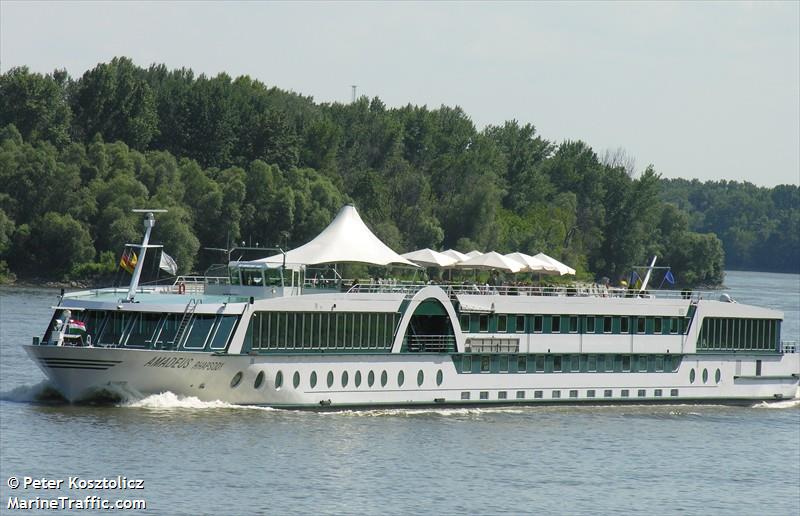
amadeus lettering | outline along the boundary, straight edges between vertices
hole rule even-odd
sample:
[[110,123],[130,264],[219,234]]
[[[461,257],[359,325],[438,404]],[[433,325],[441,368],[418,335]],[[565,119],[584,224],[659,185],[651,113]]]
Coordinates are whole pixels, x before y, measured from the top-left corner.
[[223,366],[223,362],[219,361],[201,361],[195,362],[194,358],[164,356],[157,356],[145,363],[144,367],[164,368],[183,369],[187,368],[213,371],[219,370]]

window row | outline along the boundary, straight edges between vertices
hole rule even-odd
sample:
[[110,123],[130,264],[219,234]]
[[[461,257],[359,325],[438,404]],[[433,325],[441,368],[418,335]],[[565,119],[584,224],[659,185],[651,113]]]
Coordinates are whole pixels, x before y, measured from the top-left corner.
[[394,313],[326,312],[255,312],[251,318],[245,340],[245,348],[259,350],[346,349],[368,349],[387,350],[391,349],[400,314]]
[[[328,371],[325,377],[325,385],[329,388],[347,388],[350,384],[351,373],[343,370],[339,376],[339,384],[336,383],[336,374],[332,371]],[[322,385],[316,371],[312,371],[308,378],[308,385],[310,389],[314,389]],[[275,390],[283,389],[284,379],[283,372],[279,370],[275,375],[274,386]],[[259,389],[264,385],[265,375],[264,371],[260,371],[255,378],[253,385],[253,389]],[[361,371],[355,371],[352,376],[352,385],[357,388],[361,387],[363,378]],[[372,388],[376,382],[376,373],[371,370],[366,373],[366,386]],[[384,369],[379,375],[380,387],[386,387],[389,383],[389,373]],[[301,374],[298,370],[292,374],[292,386],[296,389],[300,388],[301,382]],[[402,388],[405,384],[405,371],[399,370],[396,377],[396,386]],[[416,387],[422,387],[425,381],[425,373],[421,368],[416,375]],[[231,381],[231,387],[235,388],[240,384],[243,374],[239,371]],[[443,372],[440,368],[436,373],[435,377],[436,386],[441,386],[443,382]]]
[[87,336],[91,337],[93,345],[135,348],[140,349],[184,350],[225,350],[235,327],[239,316],[233,315],[199,314],[185,316],[181,313],[132,312],[85,310],[74,314],[72,318],[82,321],[85,325]]
[[697,347],[698,349],[717,350],[765,350],[774,351],[778,350],[781,320],[772,319],[719,318],[718,318],[705,317],[703,321]]
[[[704,384],[708,383],[709,379],[709,374],[708,369],[704,368],[702,372],[702,383]],[[715,373],[714,380],[717,385],[721,382],[722,376],[721,370],[718,368]],[[692,368],[689,374],[689,378],[690,384],[694,384],[696,380],[696,372],[694,368]]]
[[682,355],[657,355],[585,354],[557,355],[549,354],[523,355],[508,355],[504,354],[482,355],[461,354],[452,356],[457,370],[462,373],[550,373],[573,372],[674,372],[678,370],[682,359]]
[[521,315],[499,314],[460,314],[460,323],[463,333],[499,333],[592,334],[624,334],[673,335],[687,333],[691,318],[677,317],[602,316],[588,315]]
[[[602,391],[602,398],[631,398],[633,390],[638,398],[653,397],[665,397],[665,393],[667,389],[654,389],[650,391],[647,389],[618,389],[620,390],[608,389],[600,390],[590,389],[582,390],[574,389],[565,391],[566,395],[562,397],[562,390],[549,390],[551,391],[537,390],[532,391],[519,390],[515,391],[515,399],[519,400],[528,399],[545,399],[545,392],[547,392],[549,399],[560,399],[564,398],[573,399],[586,399],[601,398]],[[461,400],[469,400],[473,399],[484,400],[494,399],[499,400],[509,400],[508,391],[478,391],[478,396],[473,398],[473,392],[469,391],[461,391]],[[679,397],[679,389],[668,389],[668,397]],[[496,394],[496,397],[490,397],[490,394]]]

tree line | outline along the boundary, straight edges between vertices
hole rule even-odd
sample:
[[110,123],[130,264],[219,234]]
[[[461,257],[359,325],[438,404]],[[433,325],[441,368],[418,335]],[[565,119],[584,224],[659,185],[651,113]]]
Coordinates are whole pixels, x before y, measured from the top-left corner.
[[683,285],[718,284],[723,280],[724,254],[720,227],[698,224],[696,215],[707,207],[682,203],[671,182],[662,180],[652,165],[638,175],[612,160],[602,159],[583,141],[549,142],[533,126],[512,120],[478,130],[461,107],[413,105],[388,109],[380,99],[362,97],[351,103],[316,103],[312,98],[268,86],[248,77],[196,75],[189,69],[170,70],[161,64],[142,69],[127,58],[114,58],[73,79],[64,70],[42,75],[20,66],[0,75],[0,271],[26,278],[89,278],[115,270],[123,244],[140,240],[141,219],[129,210],[144,207],[167,207],[154,235],[176,259],[181,273],[200,271],[222,258],[202,247],[223,247],[242,241],[292,248],[305,242],[321,231],[345,202],[353,202],[373,231],[398,253],[420,248],[544,252],[575,267],[583,277],[621,278],[656,253]]

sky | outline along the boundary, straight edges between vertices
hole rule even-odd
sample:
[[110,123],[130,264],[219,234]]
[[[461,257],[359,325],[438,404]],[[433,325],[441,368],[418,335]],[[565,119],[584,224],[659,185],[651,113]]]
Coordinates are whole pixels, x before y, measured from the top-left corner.
[[74,77],[115,56],[129,56],[139,67],[161,62],[172,68],[186,67],[205,74],[249,75],[273,86],[313,97],[317,102],[349,102],[354,83],[359,96],[380,97],[386,105],[461,106],[479,129],[513,119],[534,125],[541,136],[551,141],[584,140],[600,155],[621,148],[641,172],[650,163],[665,177],[748,181],[759,185],[800,184],[800,2],[617,2],[539,3],[468,2],[417,3],[365,2],[23,2],[0,0],[0,72],[23,65],[41,74],[64,68]]

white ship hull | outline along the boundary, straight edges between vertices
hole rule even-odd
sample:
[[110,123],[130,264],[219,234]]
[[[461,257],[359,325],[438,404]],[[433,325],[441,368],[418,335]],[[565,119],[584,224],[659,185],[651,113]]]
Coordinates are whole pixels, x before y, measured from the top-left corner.
[[[755,376],[754,357],[743,355],[686,355],[675,372],[643,373],[580,372],[534,373],[463,373],[458,371],[450,355],[377,354],[373,355],[334,354],[316,355],[307,354],[258,356],[140,350],[41,346],[26,346],[26,350],[60,392],[71,402],[91,399],[103,392],[124,397],[140,397],[169,391],[179,395],[196,397],[200,400],[294,408],[496,404],[666,402],[746,403],[761,400],[791,399],[797,396],[800,353],[762,357],[762,374]],[[311,386],[311,376],[316,374],[316,384]],[[242,377],[237,383],[233,380],[240,372]],[[694,369],[694,382],[690,381]]]

